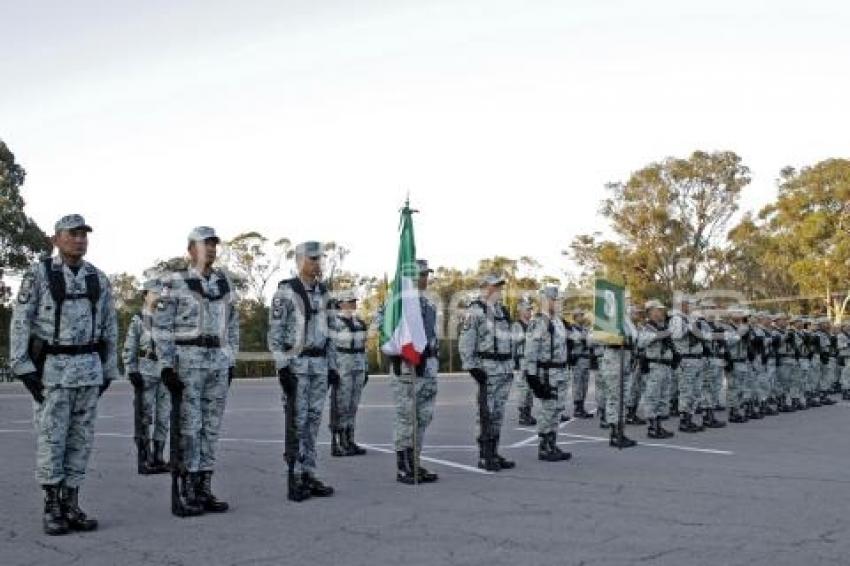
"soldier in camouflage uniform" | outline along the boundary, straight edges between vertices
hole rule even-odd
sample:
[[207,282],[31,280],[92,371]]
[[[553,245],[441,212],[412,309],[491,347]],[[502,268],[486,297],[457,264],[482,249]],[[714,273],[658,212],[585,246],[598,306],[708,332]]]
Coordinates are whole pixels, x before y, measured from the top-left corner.
[[753,392],[755,388],[755,382],[752,370],[752,363],[755,358],[754,341],[753,331],[748,319],[749,313],[746,309],[739,307],[734,307],[729,310],[730,321],[727,325],[727,346],[731,355],[732,368],[729,372],[729,378],[727,388],[727,393],[729,412],[729,421],[733,423],[744,423],[751,419],[760,419],[764,416],[755,410]]
[[537,424],[536,419],[532,416],[533,400],[534,396],[523,375],[524,355],[527,328],[532,316],[532,304],[526,297],[518,302],[518,320],[513,322],[514,365],[518,412],[518,424],[525,426],[533,426]]
[[336,323],[337,331],[333,334],[340,382],[336,392],[337,397],[336,402],[339,414],[338,430],[330,432],[338,436],[338,447],[341,451],[333,456],[347,456],[362,455],[366,453],[365,449],[356,444],[354,437],[357,411],[363,389],[368,381],[365,348],[368,328],[364,321],[356,315],[357,301],[355,293],[349,290],[341,292],[337,300],[339,307]]
[[[413,366],[402,358],[393,356],[389,358],[391,385],[395,407],[395,415],[393,428],[395,449],[397,458],[397,481],[408,485],[438,481],[438,475],[422,467],[420,463],[420,457],[426,430],[432,421],[437,391],[437,378],[439,366],[439,337],[437,331],[437,310],[435,304],[426,295],[430,275],[433,271],[425,259],[417,259],[419,302],[427,343],[418,366]],[[374,327],[380,330],[384,314],[383,308],[374,320]]]
[[505,282],[501,275],[492,274],[483,278],[479,297],[471,302],[464,319],[459,338],[458,347],[463,369],[469,372],[480,388],[479,396],[483,388],[486,395],[486,408],[489,418],[489,431],[481,429],[481,407],[478,412],[479,442],[479,467],[492,471],[513,468],[516,464],[499,455],[498,448],[506,401],[509,395],[513,375],[512,364],[513,353],[511,322],[506,308],[501,301],[502,288]]
[[274,358],[279,380],[283,391],[283,406],[288,395],[295,395],[297,402],[296,425],[299,441],[296,470],[299,474],[296,490],[301,493],[299,501],[311,496],[326,497],[333,495],[334,489],[316,478],[316,443],[329,383],[333,385],[340,382],[335,347],[331,335],[335,328],[336,320],[330,293],[321,281],[323,252],[321,242],[309,241],[297,245],[295,253],[298,273],[297,277],[281,281],[273,298],[269,314],[268,346]]
[[[634,446],[636,442],[625,435],[625,430],[620,427],[620,373],[623,372],[623,390],[624,406],[628,406],[627,401],[632,394],[632,390],[636,385],[630,374],[633,361],[633,347],[637,335],[637,331],[631,317],[627,316],[623,319],[625,336],[622,344],[604,343],[591,333],[590,340],[598,344],[601,351],[601,359],[596,383],[597,389],[604,388],[605,405],[598,407],[602,420],[610,429],[610,446],[617,448],[626,448]],[[631,308],[627,310],[634,312]]]
[[793,328],[788,326],[788,317],[782,313],[776,316],[776,327],[773,337],[772,349],[775,356],[777,368],[778,410],[784,413],[797,411],[800,407],[799,394],[796,385],[796,374],[798,370],[798,338]]
[[[596,360],[593,348],[588,339],[589,329],[586,324],[584,311],[576,309],[572,311],[574,325],[570,326],[569,330],[572,382],[572,392],[574,407],[573,416],[577,418],[593,418],[592,414],[587,412],[585,408],[585,400],[589,385],[589,379],[591,372],[591,362]],[[564,409],[561,420],[569,421],[563,418],[567,414]]]
[[[170,397],[167,389],[161,382],[160,370],[152,333],[153,327],[153,314],[161,287],[158,280],[152,279],[145,282],[143,286],[143,306],[141,311],[133,316],[128,327],[123,350],[123,358],[125,370],[137,394],[141,393],[141,430],[136,430],[137,460],[138,473],[142,475],[164,473],[170,470],[164,459],[164,449],[169,429],[170,409]],[[153,424],[153,449],[151,449],[151,441],[150,428]]]
[[813,396],[819,398],[820,405],[832,405],[836,403],[829,396],[834,379],[836,364],[836,346],[833,342],[830,320],[826,316],[817,320],[818,327],[812,338],[816,348],[815,354],[818,372],[813,376],[816,381],[813,391]]
[[180,411],[181,458],[183,465],[183,493],[190,516],[203,512],[225,512],[229,507],[227,503],[218,499],[210,488],[216,462],[217,444],[229,386],[239,347],[239,321],[232,284],[223,270],[214,267],[220,240],[212,228],[202,225],[192,230],[188,237],[189,267],[163,276],[161,293],[154,316],[154,342],[160,364],[162,381],[172,393],[182,392]]
[[673,370],[673,380],[678,383],[677,389],[679,393],[678,406],[680,416],[679,431],[687,433],[695,433],[703,431],[704,427],[694,422],[693,418],[702,394],[702,374],[705,363],[702,342],[699,335],[692,330],[695,322],[690,312],[691,301],[690,297],[681,297],[680,310],[671,310],[669,318],[669,325],[673,344],[681,359],[679,366]]
[[110,284],[105,274],[83,259],[87,251],[89,227],[82,216],[74,214],[61,218],[55,225],[53,243],[59,252],[57,257],[40,260],[24,275],[13,310],[10,335],[10,357],[12,372],[23,382],[34,398],[34,423],[37,436],[36,479],[45,492],[43,528],[47,535],[59,535],[74,531],[92,531],[99,524],[80,509],[78,501],[79,489],[84,480],[94,437],[94,427],[98,399],[117,375],[117,321]]
[[[627,363],[625,369],[625,399],[626,413],[625,424],[630,425],[645,425],[647,421],[638,415],[638,408],[644,389],[644,379],[638,363],[644,352],[636,345],[637,329],[645,323],[644,309],[638,305],[628,305],[628,317],[631,323],[634,334],[626,343]],[[601,410],[600,428],[607,428],[605,410]]]
[[566,389],[568,373],[567,328],[560,316],[561,304],[557,287],[549,286],[542,290],[540,296],[541,305],[540,310],[531,320],[526,337],[526,352],[524,370],[525,377],[535,396],[542,400],[537,422],[539,441],[538,458],[543,461],[553,462],[567,460],[571,457],[570,453],[562,452],[557,445],[557,434],[560,409],[559,402],[559,390]]
[[840,384],[842,396],[842,400],[850,400],[850,322],[845,322],[841,327],[837,335],[836,343],[838,356],[837,361],[840,373]]
[[798,355],[797,364],[797,370],[794,376],[793,386],[792,403],[794,398],[798,398],[797,408],[801,410],[805,410],[815,405],[811,402],[810,387],[810,382],[812,362],[814,351],[811,342],[811,338],[808,328],[808,322],[806,318],[802,316],[797,316],[792,322]]
[[665,380],[669,377],[676,353],[671,340],[671,333],[666,324],[666,307],[657,300],[650,300],[644,305],[650,319],[638,332],[637,345],[645,351],[642,370],[646,376],[646,390],[642,398],[641,407],[643,413],[649,423],[648,438],[668,438],[675,435],[661,427],[659,418],[669,401],[663,397],[663,389]]
[[753,338],[753,358],[751,364],[754,380],[754,401],[760,414],[764,416],[773,416],[779,414],[769,403],[772,396],[771,373],[771,366],[775,367],[770,358],[770,348],[771,336],[769,313],[759,312],[754,315],[752,328]]

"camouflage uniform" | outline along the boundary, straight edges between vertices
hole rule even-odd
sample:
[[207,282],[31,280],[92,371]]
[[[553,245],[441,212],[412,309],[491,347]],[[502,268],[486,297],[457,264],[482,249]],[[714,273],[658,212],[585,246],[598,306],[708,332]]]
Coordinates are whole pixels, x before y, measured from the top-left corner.
[[521,421],[526,416],[530,415],[533,405],[533,395],[523,375],[523,370],[525,354],[526,334],[528,328],[528,324],[521,320],[517,320],[512,324],[514,350],[513,354],[514,368],[518,410]]
[[[629,317],[624,318],[624,328],[626,340],[624,345],[606,345],[602,347],[602,355],[596,387],[605,389],[605,398],[604,413],[605,419],[609,426],[619,423],[620,411],[620,382],[621,356],[622,354],[623,374],[624,407],[628,407],[629,401],[634,395],[635,382],[632,378],[630,369],[633,362],[633,351],[632,346],[637,335],[637,331]],[[593,340],[592,333],[589,339]]]
[[[44,403],[34,403],[34,424],[37,435],[36,480],[43,486],[63,485],[70,488],[77,488],[83,483],[93,442],[99,387],[118,377],[116,346],[117,340],[117,320],[109,280],[101,271],[86,261],[82,261],[76,273],[57,257],[35,263],[24,276],[13,309],[10,337],[10,363],[13,373],[20,377],[37,371],[28,348],[31,337],[45,342],[46,354],[42,375]],[[65,297],[59,310],[50,289],[48,272],[64,281]],[[95,281],[101,291],[94,306],[86,294]],[[102,343],[101,356],[91,345]],[[77,354],[69,351],[78,348]]]
[[162,279],[162,289],[154,315],[154,341],[162,370],[173,369],[183,387],[181,410],[180,414],[183,464],[189,473],[212,472],[216,463],[217,444],[228,391],[228,372],[235,364],[235,358],[239,348],[239,324],[232,284],[221,269],[213,269],[207,277],[193,266],[187,269],[173,272]]
[[[511,321],[502,302],[487,303],[482,296],[471,303],[465,316],[458,343],[458,347],[463,369],[468,371],[474,368],[482,370],[486,375],[486,390],[491,429],[491,438],[495,441],[497,446],[503,421],[505,405],[509,395],[513,374],[512,362],[513,352]],[[480,411],[477,417],[480,439]]]
[[[589,328],[577,324],[568,326],[568,337],[570,341],[570,347],[572,383],[572,396],[575,410],[574,415],[578,417],[587,416],[584,405],[589,385],[589,380],[591,373],[591,359],[595,354],[592,346],[589,342]],[[564,399],[560,411],[566,411],[566,404]]]
[[[331,297],[325,285],[319,282],[310,285],[305,283],[298,277],[280,282],[273,298],[269,316],[268,346],[274,357],[277,371],[288,367],[297,378],[296,398],[297,402],[296,423],[299,440],[299,447],[296,468],[298,472],[312,477],[316,469],[316,446],[328,384],[328,371],[337,371],[337,356],[331,333],[335,330],[336,320]],[[286,396],[284,392],[282,399],[285,407]]]
[[339,425],[341,432],[350,430],[352,435],[355,428],[357,411],[366,378],[366,352],[365,348],[367,331],[367,325],[356,315],[338,312],[336,324],[337,331],[332,335],[337,355],[337,365],[340,378],[336,402],[339,409]]
[[[658,417],[664,414],[665,409],[669,411],[669,400],[664,397],[664,382],[670,378],[671,369],[675,352],[670,339],[670,333],[665,324],[649,320],[640,330],[637,337],[637,345],[645,350],[645,366],[649,366],[646,375],[646,390],[641,401],[641,410],[649,422],[649,436],[653,438],[664,438],[674,435],[661,427]],[[652,309],[665,308],[656,301],[649,301],[646,306],[648,312]]]
[[681,359],[678,367],[672,371],[674,381],[678,383],[678,409],[681,415],[680,430],[684,432],[698,432],[702,428],[692,423],[692,419],[701,402],[703,373],[705,366],[704,350],[700,332],[695,326],[696,320],[689,314],[677,311],[672,311],[669,322],[672,342]]
[[559,399],[542,399],[537,418],[537,431],[539,435],[557,432],[561,408],[560,403],[561,393],[566,387],[568,377],[567,364],[568,358],[567,343],[567,331],[564,323],[559,317],[551,317],[546,313],[541,312],[534,315],[528,327],[524,370],[528,376],[537,376],[543,384],[556,388]]
[[149,428],[153,423],[153,441],[165,444],[168,434],[171,402],[169,392],[161,380],[161,373],[152,333],[153,326],[153,313],[144,310],[133,316],[128,327],[123,350],[123,360],[126,374],[140,373],[143,379],[142,430],[142,439],[151,439]]

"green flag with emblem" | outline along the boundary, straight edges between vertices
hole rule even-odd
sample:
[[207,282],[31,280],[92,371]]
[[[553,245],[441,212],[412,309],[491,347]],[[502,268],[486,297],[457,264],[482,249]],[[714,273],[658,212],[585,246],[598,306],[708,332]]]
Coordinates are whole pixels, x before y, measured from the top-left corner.
[[624,337],[625,298],[625,288],[621,286],[604,279],[596,279],[594,297],[594,326],[593,331],[594,339],[603,343],[616,344],[622,344]]

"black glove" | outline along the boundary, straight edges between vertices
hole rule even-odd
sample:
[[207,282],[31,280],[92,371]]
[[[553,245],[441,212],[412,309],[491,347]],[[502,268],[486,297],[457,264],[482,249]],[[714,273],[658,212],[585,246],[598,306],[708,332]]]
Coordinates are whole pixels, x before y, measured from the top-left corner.
[[328,384],[333,387],[339,386],[340,382],[340,376],[337,370],[330,369],[328,372]]
[[469,369],[469,373],[473,378],[479,385],[485,385],[487,375],[482,369],[478,368]]
[[228,386],[229,388],[231,384],[234,377],[234,366],[233,368],[232,366],[228,368]]
[[278,373],[279,382],[283,390],[286,395],[291,395],[295,393],[297,385],[297,376],[287,367],[279,370]]
[[542,382],[538,376],[534,375],[525,374],[527,382],[535,397],[542,400],[552,400],[557,399],[557,392],[551,385]]
[[141,373],[137,372],[131,372],[128,374],[129,380],[133,387],[139,389],[143,388],[143,379]]
[[364,387],[367,383],[368,385],[369,377],[369,373],[367,372],[365,372],[364,379]]
[[173,368],[164,368],[161,372],[161,378],[164,385],[172,392],[183,390],[183,386]]
[[112,379],[104,379],[102,384],[99,386],[99,390],[98,395],[100,398],[103,394],[109,387],[111,385]]
[[23,382],[23,383],[32,396],[35,401],[41,405],[44,401],[44,397],[43,393],[44,387],[41,378],[34,372],[19,376],[18,379]]

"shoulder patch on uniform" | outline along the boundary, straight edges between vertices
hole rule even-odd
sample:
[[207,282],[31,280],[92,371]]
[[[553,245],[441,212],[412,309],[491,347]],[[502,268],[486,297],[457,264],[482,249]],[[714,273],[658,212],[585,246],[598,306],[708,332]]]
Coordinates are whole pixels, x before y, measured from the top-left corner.
[[273,319],[278,320],[282,318],[282,309],[280,308],[274,308],[272,313]]
[[276,308],[280,308],[283,304],[283,300],[279,297],[275,297],[272,302],[272,306]]
[[164,310],[166,307],[165,302],[162,300],[158,300],[156,304],[157,311],[158,310]]

